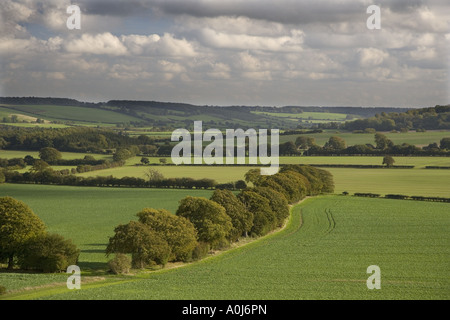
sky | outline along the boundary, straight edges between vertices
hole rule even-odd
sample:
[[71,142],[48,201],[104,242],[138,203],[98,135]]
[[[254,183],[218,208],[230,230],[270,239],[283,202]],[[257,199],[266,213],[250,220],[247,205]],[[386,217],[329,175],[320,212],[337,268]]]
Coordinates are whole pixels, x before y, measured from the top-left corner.
[[[314,0],[164,0],[0,0],[0,96],[68,97],[82,101],[97,102],[112,100],[145,100],[192,103],[201,105],[320,106],[428,107],[450,103],[450,6],[447,0]],[[66,24],[71,15],[66,8],[76,4],[81,10],[81,28],[70,30]],[[366,22],[373,14],[366,9],[373,4],[380,8],[380,29],[369,29]]]

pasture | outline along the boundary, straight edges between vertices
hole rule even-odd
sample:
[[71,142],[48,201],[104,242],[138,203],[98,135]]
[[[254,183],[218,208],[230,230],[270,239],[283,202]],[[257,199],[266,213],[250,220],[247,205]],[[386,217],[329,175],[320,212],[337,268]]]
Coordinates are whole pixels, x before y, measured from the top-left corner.
[[[277,300],[334,299],[391,299],[450,299],[448,271],[450,260],[450,212],[447,204],[399,200],[373,199],[337,196],[324,196],[307,200],[293,209],[288,225],[280,232],[264,237],[246,245],[180,268],[144,273],[131,277],[108,277],[102,282],[82,284],[82,290],[70,291],[62,285],[33,291],[23,291],[4,298],[29,299],[144,299],[159,300],[174,299]],[[381,290],[369,290],[366,285],[367,266],[378,265],[381,271]],[[0,274],[2,280],[8,277]]]

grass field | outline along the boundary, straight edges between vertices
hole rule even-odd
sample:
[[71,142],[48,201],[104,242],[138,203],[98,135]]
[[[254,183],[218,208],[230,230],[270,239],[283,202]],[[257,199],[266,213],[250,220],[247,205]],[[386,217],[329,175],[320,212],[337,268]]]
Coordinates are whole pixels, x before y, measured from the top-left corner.
[[135,214],[145,207],[164,208],[174,213],[178,206],[178,201],[188,195],[209,197],[212,191],[180,190],[145,189],[129,188],[102,188],[32,185],[4,184],[0,186],[0,197],[9,196],[25,202],[43,220],[50,232],[58,233],[74,241],[82,251],[80,257],[80,268],[103,268],[107,260],[104,253],[109,236],[114,235],[113,228],[122,223],[127,223],[131,220],[137,220]]
[[[294,208],[289,224],[283,231],[244,246],[181,268],[161,271],[124,278],[111,277],[102,282],[82,284],[81,290],[69,291],[64,285],[19,293],[5,298],[29,299],[169,299],[212,300],[216,299],[237,300],[348,299],[450,299],[450,282],[448,276],[448,268],[450,261],[450,212],[447,204],[399,200],[371,199],[337,196],[326,196],[308,200]],[[381,290],[369,290],[366,285],[367,266],[378,265],[381,271]],[[0,273],[0,278],[7,286],[10,281],[7,275]]]

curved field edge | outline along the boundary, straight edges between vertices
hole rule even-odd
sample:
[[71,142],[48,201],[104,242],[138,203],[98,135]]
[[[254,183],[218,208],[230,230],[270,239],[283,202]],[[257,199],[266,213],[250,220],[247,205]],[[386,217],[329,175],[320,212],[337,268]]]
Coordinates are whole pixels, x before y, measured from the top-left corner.
[[[155,275],[176,271],[180,268],[188,268],[207,263],[211,263],[220,259],[229,254],[238,254],[244,250],[248,250],[264,241],[295,228],[298,229],[301,224],[301,218],[297,219],[295,224],[293,210],[299,211],[301,206],[311,198],[306,198],[290,208],[290,216],[282,227],[271,232],[263,237],[252,239],[243,239],[243,243],[234,243],[231,248],[221,251],[216,254],[208,256],[201,260],[189,263],[169,264],[169,267],[154,271],[143,271],[133,275],[128,275],[110,276],[102,277],[99,281],[99,277],[81,276],[82,280],[82,289],[87,290],[97,288],[107,287],[119,284],[138,281],[144,279],[148,279]],[[7,294],[2,297],[0,295],[0,300],[21,300],[44,299],[48,296],[52,296],[56,295],[65,294],[69,292],[65,283],[61,282],[17,290]]]

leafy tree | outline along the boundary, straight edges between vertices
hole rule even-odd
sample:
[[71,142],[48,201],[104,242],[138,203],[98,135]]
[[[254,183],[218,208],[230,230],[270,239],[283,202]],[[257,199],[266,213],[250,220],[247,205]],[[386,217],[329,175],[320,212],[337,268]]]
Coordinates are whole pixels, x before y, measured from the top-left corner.
[[164,179],[164,175],[159,171],[155,169],[150,168],[146,170],[145,170],[144,174],[149,182],[153,182],[160,181]]
[[127,149],[123,148],[125,149],[120,149],[116,151],[116,152],[113,156],[113,160],[116,161],[124,161],[132,157],[133,156],[131,152]]
[[341,138],[336,136],[333,136],[329,138],[329,140],[325,143],[324,148],[324,149],[335,150],[340,150],[345,149],[346,145],[346,144],[345,140]]
[[291,155],[298,154],[299,152],[297,149],[297,147],[294,142],[290,141],[284,143],[279,146],[279,153],[283,155]]
[[392,156],[388,155],[386,155],[383,158],[383,163],[382,161],[383,166],[384,164],[388,167],[391,167],[395,162],[395,161]]
[[251,229],[253,222],[253,214],[249,212],[246,208],[237,198],[231,191],[227,190],[222,190],[216,189],[210,199],[215,202],[224,207],[227,215],[231,218],[232,228],[229,234],[228,239],[231,241],[237,241],[242,235],[246,236]]
[[61,159],[62,159],[62,155],[57,149],[50,147],[44,147],[46,148],[42,148],[39,152],[39,156],[41,160],[46,162],[49,163],[53,163]]
[[44,272],[57,272],[66,270],[69,265],[74,265],[77,263],[80,251],[72,241],[64,239],[63,237],[57,234],[46,234],[48,233],[29,239],[26,243],[22,252],[19,257],[19,266],[23,269],[27,269],[38,270]]
[[14,259],[22,252],[27,241],[35,237],[42,235],[45,231],[45,225],[39,218],[26,204],[11,197],[2,197],[0,200],[0,258],[8,259],[8,269],[12,269],[14,266]]
[[42,160],[38,159],[34,161],[32,166],[30,169],[31,172],[42,172],[48,169],[51,169],[48,163]]
[[269,200],[269,202],[272,212],[275,214],[277,227],[281,227],[286,219],[289,215],[289,208],[288,201],[283,194],[272,189],[267,187],[258,187],[251,190]]
[[301,149],[307,149],[315,144],[315,139],[312,137],[304,136],[300,136],[296,138],[295,144],[296,146]]
[[193,251],[197,245],[197,232],[193,224],[187,219],[183,217],[174,215],[168,211],[163,209],[158,210],[150,208],[146,208],[137,214],[139,221],[147,226],[152,230],[158,233],[158,235],[168,243],[171,251],[171,256],[169,257],[169,261],[188,261],[191,257]]
[[147,226],[142,223],[135,221],[131,221],[127,224],[121,225],[115,228],[115,235],[109,239],[109,243],[106,250],[106,254],[117,253],[131,254],[133,267],[138,268],[145,268],[153,263],[160,264],[164,266],[167,262],[170,256],[171,252],[169,245],[158,233],[152,230]]
[[4,174],[2,170],[0,168],[0,184],[5,183],[6,179]]
[[140,161],[143,165],[148,165],[150,162],[148,158],[146,157],[142,157]]
[[198,231],[198,241],[209,243],[212,248],[217,248],[226,241],[232,228],[231,218],[227,215],[224,207],[213,201],[205,198],[189,196],[181,200],[177,210],[176,215],[184,217],[190,220]]
[[261,177],[260,169],[250,169],[244,176],[246,182],[249,183],[253,183],[253,185],[258,185],[260,181]]
[[446,149],[450,150],[450,137],[445,137],[440,140],[440,149]]
[[253,223],[250,234],[256,236],[261,236],[266,234],[275,228],[276,224],[276,217],[270,206],[270,201],[264,197],[250,190],[245,190],[238,194],[238,198],[254,216]]
[[385,135],[381,133],[377,133],[375,134],[375,138],[376,148],[379,149],[384,150],[394,145],[392,141],[385,136]]

